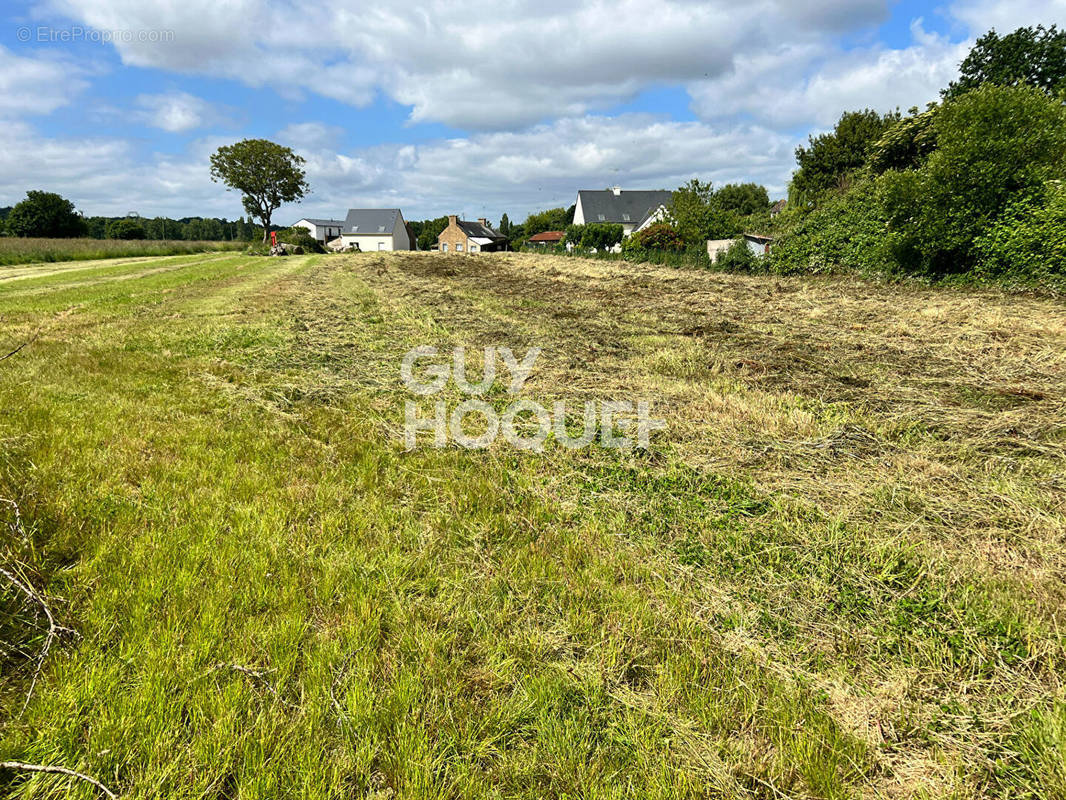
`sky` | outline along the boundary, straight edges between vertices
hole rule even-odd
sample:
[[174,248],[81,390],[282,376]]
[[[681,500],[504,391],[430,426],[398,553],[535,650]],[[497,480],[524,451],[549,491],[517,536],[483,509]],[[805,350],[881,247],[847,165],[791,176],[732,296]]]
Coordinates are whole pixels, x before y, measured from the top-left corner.
[[87,215],[240,216],[241,196],[210,180],[208,158],[217,147],[246,138],[266,138],[288,145],[305,158],[311,195],[276,212],[274,221],[285,225],[304,216],[342,218],[349,207],[400,207],[409,220],[451,214],[521,221],[531,211],[573,204],[578,189],[672,189],[695,177],[720,183],[755,181],[782,198],[794,165],[794,149],[810,135],[829,129],[845,109],[907,110],[936,99],[978,36],[993,28],[1003,34],[1025,24],[1066,24],[1066,0],[949,0],[943,4],[905,0],[613,0],[467,0],[393,0],[384,4],[326,0],[300,4],[280,0],[5,0],[0,16],[0,206],[13,205],[31,188],[60,192]]

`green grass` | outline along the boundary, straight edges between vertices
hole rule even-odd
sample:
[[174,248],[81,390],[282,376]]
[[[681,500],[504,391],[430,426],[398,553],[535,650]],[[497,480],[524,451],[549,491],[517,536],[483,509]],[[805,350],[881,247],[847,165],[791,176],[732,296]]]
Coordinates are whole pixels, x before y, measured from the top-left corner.
[[[0,365],[0,495],[18,503],[22,528],[8,506],[0,561],[45,594],[60,621],[78,630],[55,643],[24,715],[20,714],[44,631],[30,603],[5,582],[0,607],[0,758],[77,768],[130,798],[1066,797],[1062,603],[1066,311],[1051,301],[795,279],[765,279],[522,255],[469,258],[413,254],[267,258],[211,254],[31,273],[0,284],[0,338],[13,346],[41,331],[32,344]],[[540,401],[651,397],[669,425],[650,454],[592,450],[403,450],[401,356],[418,345],[543,347],[524,395]],[[92,797],[92,788],[66,777],[0,771],[0,790],[12,797]]]
[[248,244],[243,242],[200,241],[106,240],[87,238],[38,238],[0,237],[0,266],[131,257],[136,256],[161,256],[187,254],[226,250],[243,250]]

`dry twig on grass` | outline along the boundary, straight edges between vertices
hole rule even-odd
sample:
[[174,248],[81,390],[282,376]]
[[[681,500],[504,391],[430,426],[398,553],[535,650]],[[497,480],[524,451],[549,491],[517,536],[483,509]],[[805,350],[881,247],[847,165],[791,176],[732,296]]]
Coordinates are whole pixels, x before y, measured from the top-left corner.
[[44,599],[28,582],[24,582],[6,569],[0,567],[0,574],[4,575],[11,583],[30,599],[39,605],[48,620],[49,626],[44,643],[38,656],[36,668],[19,715],[20,717],[25,712],[53,642],[62,633],[78,634],[71,628],[58,624],[50,608]]
[[93,785],[111,799],[115,800],[118,796],[100,781],[88,775],[64,767],[53,765],[41,765],[15,761],[0,762],[0,768],[26,772],[32,772],[64,775],[77,778]]
[[24,342],[0,357],[0,361],[2,361],[13,356],[32,343],[40,336],[40,328],[29,339]]
[[210,671],[215,671],[221,669],[230,669],[244,675],[256,683],[260,684],[283,705],[291,709],[298,709],[298,706],[284,699],[273,684],[267,677],[268,673],[275,670],[259,671],[234,663],[227,664],[223,663],[219,663]]

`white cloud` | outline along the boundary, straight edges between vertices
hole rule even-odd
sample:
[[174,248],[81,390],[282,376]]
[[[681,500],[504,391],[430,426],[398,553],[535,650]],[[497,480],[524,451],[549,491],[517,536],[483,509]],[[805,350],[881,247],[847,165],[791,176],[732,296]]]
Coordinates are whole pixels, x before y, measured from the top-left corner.
[[252,86],[271,86],[285,93],[312,92],[356,105],[365,105],[380,91],[411,107],[413,121],[436,120],[467,129],[512,129],[560,116],[577,115],[629,100],[647,87],[728,75],[738,57],[761,52],[781,41],[821,44],[840,32],[868,28],[886,18],[889,0],[817,0],[804,4],[775,0],[755,0],[742,6],[727,0],[592,0],[533,2],[529,0],[472,0],[460,8],[444,0],[400,0],[387,4],[353,6],[345,0],[325,0],[308,6],[285,0],[190,1],[148,5],[139,0],[51,0],[51,8],[95,29],[173,30],[168,42],[116,41],[116,46],[126,64],[233,78]]
[[308,150],[319,150],[336,148],[344,134],[344,129],[338,126],[317,122],[292,123],[279,131],[277,137],[280,142],[294,148]]
[[913,45],[902,50],[878,46],[828,54],[818,47],[786,47],[740,60],[732,73],[719,79],[692,84],[689,88],[695,111],[706,118],[724,114],[747,114],[771,126],[786,127],[809,125],[828,128],[845,111],[870,107],[885,113],[898,107],[904,110],[937,99],[940,91],[957,73],[957,66],[969,50],[970,42],[953,43],[945,37],[926,33],[917,19],[912,26]]
[[967,26],[971,35],[976,37],[993,28],[1001,35],[1011,32],[1019,27],[1058,24],[1061,28],[1066,22],[1066,0],[1013,0],[1006,2],[999,0],[960,0],[950,5],[950,15]]
[[179,133],[219,124],[229,124],[222,110],[216,106],[200,98],[185,92],[173,91],[161,94],[143,94],[138,96],[135,102],[138,109],[133,116],[136,120],[172,133]]
[[71,102],[73,98],[87,86],[84,70],[65,61],[52,58],[19,56],[0,45],[0,116],[22,116],[32,114],[46,114]]
[[[515,219],[540,208],[572,204],[579,188],[601,188],[615,183],[632,188],[674,188],[695,175],[720,183],[745,180],[764,182],[779,196],[792,160],[790,139],[756,126],[713,127],[700,122],[676,122],[639,113],[610,118],[589,117],[556,121],[518,133],[495,132],[416,145],[387,144],[341,154],[327,143],[300,146],[313,192],[303,203],[283,209],[276,215],[280,222],[306,215],[334,216],[356,206],[400,206],[411,219],[457,212],[496,218],[505,211]],[[11,127],[9,141],[0,155],[0,205],[14,203],[31,187],[58,191],[88,214],[200,214],[233,217],[243,214],[239,196],[210,181],[208,157],[225,139],[215,137],[196,140],[183,155],[158,155],[142,162],[132,144],[118,139],[57,139],[45,137],[21,122]]]
[[559,120],[520,132],[492,132],[420,145],[385,145],[341,156],[330,150],[301,149],[314,193],[294,214],[311,213],[331,216],[358,205],[399,206],[416,218],[457,212],[494,217],[505,211],[517,219],[533,210],[574,203],[577,190],[618,184],[632,188],[674,188],[695,175],[719,183],[753,180],[764,183],[780,197],[793,159],[791,139],[761,127],[748,125],[719,128],[698,122],[676,122],[644,114],[628,114],[612,118],[595,116]]

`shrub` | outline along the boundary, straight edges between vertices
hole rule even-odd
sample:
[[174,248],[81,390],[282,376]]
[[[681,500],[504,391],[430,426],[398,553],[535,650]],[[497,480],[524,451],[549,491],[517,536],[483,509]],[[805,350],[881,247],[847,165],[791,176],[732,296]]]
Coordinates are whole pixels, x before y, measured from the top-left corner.
[[570,225],[566,227],[565,241],[577,247],[602,251],[609,250],[622,241],[624,234],[623,226],[619,224],[603,223],[595,223],[580,225]]
[[822,203],[813,211],[791,214],[766,258],[765,268],[780,274],[812,273],[832,273],[850,269],[868,273],[886,271],[893,268],[887,244],[887,221],[879,205],[875,182],[867,175],[860,174],[847,189],[825,196]]
[[975,248],[978,254],[977,274],[983,277],[1012,280],[1022,283],[1039,283],[1063,287],[1066,282],[1066,189],[1060,184],[1054,184],[1041,196],[1025,198],[1011,204],[991,228],[975,242]]
[[737,238],[728,249],[717,254],[714,264],[716,268],[729,271],[740,272],[755,272],[760,270],[762,260],[751,249],[743,238]]
[[325,252],[323,248],[311,235],[304,227],[291,227],[277,231],[277,237],[278,241],[302,247],[305,253],[320,253]]
[[665,223],[657,223],[641,231],[634,237],[641,248],[651,250],[660,250],[678,252],[685,249],[685,242],[681,236],[675,228]]
[[984,85],[942,105],[933,120],[937,148],[920,168],[886,172],[879,180],[882,201],[892,233],[895,256],[906,269],[936,276],[967,271],[975,264],[975,242],[986,233],[1010,204],[1042,191],[1045,180],[1062,176],[1066,159],[1066,106],[1037,88]]

